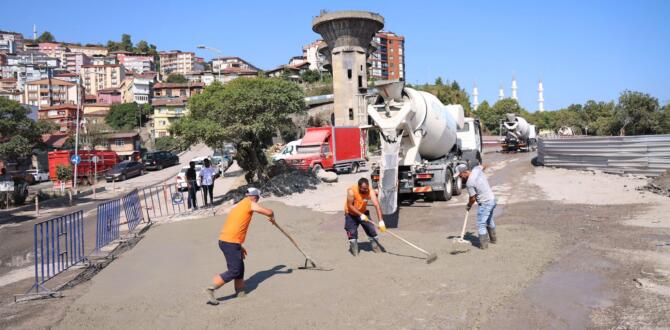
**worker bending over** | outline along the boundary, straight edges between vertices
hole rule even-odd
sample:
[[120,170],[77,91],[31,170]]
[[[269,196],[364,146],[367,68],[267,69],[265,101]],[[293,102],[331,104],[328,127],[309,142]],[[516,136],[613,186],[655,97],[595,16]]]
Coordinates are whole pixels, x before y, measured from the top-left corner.
[[209,299],[209,304],[218,305],[219,301],[214,297],[214,291],[230,281],[234,280],[234,287],[238,298],[245,296],[244,287],[244,259],[246,256],[246,251],[242,245],[245,240],[248,228],[254,212],[267,216],[269,221],[274,224],[274,212],[270,209],[264,208],[257,204],[261,194],[260,190],[256,188],[249,188],[246,193],[246,197],[239,202],[230,212],[220,232],[218,244],[225,257],[227,265],[227,271],[214,277],[212,285],[206,289]]
[[468,212],[476,200],[478,205],[477,220],[479,240],[479,247],[482,249],[487,249],[489,240],[493,244],[497,243],[497,238],[495,228],[496,227],[493,214],[497,204],[493,192],[483,171],[486,169],[486,165],[479,165],[468,171],[466,164],[459,164],[456,168],[456,173],[453,177],[460,176],[466,183],[466,187],[470,197],[466,208]]
[[368,201],[371,200],[376,210],[379,221],[380,230],[385,230],[380,206],[375,192],[370,188],[369,181],[365,178],[360,178],[358,184],[347,189],[347,199],[345,205],[345,228],[349,241],[349,249],[352,255],[357,256],[359,251],[358,246],[358,226],[361,225],[369,239],[374,252],[380,252],[384,250],[377,239],[377,233],[375,229],[375,225],[369,219],[370,214],[367,210]]

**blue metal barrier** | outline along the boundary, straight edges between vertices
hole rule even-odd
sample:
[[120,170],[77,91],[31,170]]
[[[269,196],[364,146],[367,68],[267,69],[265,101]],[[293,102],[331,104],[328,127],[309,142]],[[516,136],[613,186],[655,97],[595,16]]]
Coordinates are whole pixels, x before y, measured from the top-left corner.
[[42,286],[42,284],[85,259],[84,248],[84,224],[83,211],[78,211],[73,213],[54,218],[34,224],[35,279],[35,283],[30,290],[35,289],[39,293],[40,288],[50,291]]
[[137,188],[122,198],[127,222],[129,231],[132,231],[143,219],[143,213],[141,207],[138,191]]
[[96,251],[100,251],[100,249],[119,237],[120,233],[119,229],[121,209],[121,199],[116,199],[99,204],[97,210],[96,242]]

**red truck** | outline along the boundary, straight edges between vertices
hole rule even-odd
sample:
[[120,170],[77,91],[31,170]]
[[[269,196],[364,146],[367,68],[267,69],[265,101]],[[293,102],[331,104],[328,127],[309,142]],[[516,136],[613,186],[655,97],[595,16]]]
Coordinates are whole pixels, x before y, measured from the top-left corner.
[[[119,162],[118,155],[112,151],[97,151],[81,150],[77,152],[81,159],[80,163],[78,164],[77,171],[78,182],[85,182],[89,184],[93,182],[95,170],[97,170],[98,177],[102,178],[105,172]],[[73,150],[64,150],[62,151],[53,151],[48,153],[49,174],[50,178],[53,182],[58,182],[57,172],[57,168],[59,165],[68,166],[73,166],[70,159],[74,152]],[[98,157],[97,168],[92,159],[94,156]]]
[[360,167],[365,165],[366,157],[366,147],[364,131],[357,127],[342,127],[323,127],[307,128],[301,143],[297,148],[297,154],[286,158],[286,163],[290,166],[303,170],[311,170],[315,173],[322,169],[338,172],[347,172],[356,173]]

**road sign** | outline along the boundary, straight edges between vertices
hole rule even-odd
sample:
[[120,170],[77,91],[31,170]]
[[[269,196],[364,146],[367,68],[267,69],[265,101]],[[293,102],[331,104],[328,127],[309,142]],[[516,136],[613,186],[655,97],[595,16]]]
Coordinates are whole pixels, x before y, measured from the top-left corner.
[[97,163],[99,161],[99,157],[97,156],[92,156],[91,161],[95,163]]
[[70,159],[72,164],[77,165],[80,163],[81,159],[82,158],[78,155],[72,155]]

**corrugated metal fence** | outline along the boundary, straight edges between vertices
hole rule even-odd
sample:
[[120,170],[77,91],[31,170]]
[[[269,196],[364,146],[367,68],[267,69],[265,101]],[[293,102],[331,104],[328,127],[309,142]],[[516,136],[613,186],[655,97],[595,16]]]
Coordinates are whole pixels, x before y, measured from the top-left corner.
[[576,137],[540,138],[538,148],[538,162],[546,166],[551,166],[578,169],[585,169],[600,170],[605,172],[623,174],[638,174],[650,176],[656,176],[664,174],[670,167],[670,135],[643,135],[641,136],[606,137]]

